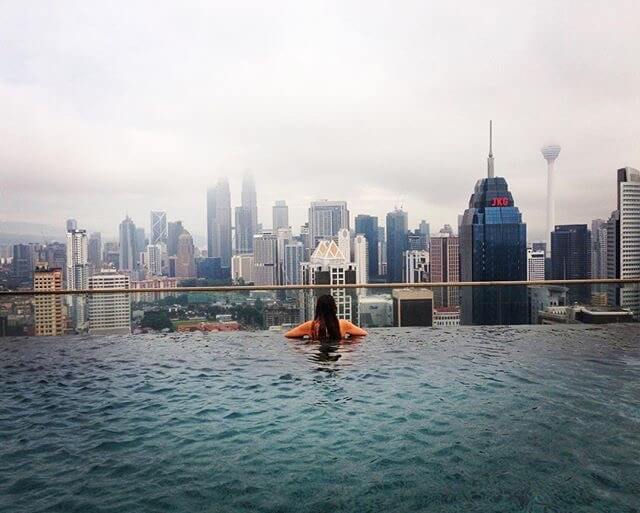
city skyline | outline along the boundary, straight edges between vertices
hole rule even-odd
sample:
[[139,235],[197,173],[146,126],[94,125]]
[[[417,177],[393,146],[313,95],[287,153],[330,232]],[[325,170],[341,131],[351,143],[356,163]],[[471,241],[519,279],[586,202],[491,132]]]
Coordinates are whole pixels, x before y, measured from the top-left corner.
[[[371,3],[283,5],[272,24],[273,7],[250,1],[233,9],[216,6],[193,10],[157,4],[151,9],[131,5],[126,13],[98,4],[71,12],[54,4],[32,11],[9,6],[3,11],[0,86],[3,185],[0,191],[0,222],[44,223],[74,217],[84,227],[113,239],[118,222],[128,214],[146,229],[150,210],[165,210],[169,219],[181,219],[195,237],[206,235],[203,191],[228,175],[234,207],[240,205],[240,176],[249,168],[255,176],[260,220],[269,228],[273,202],[286,199],[294,231],[304,220],[311,200],[344,197],[352,214],[366,213],[382,219],[396,205],[404,205],[411,226],[425,218],[435,227],[454,223],[467,201],[466,195],[486,157],[486,120],[494,119],[495,176],[508,176],[533,240],[544,240],[546,186],[545,167],[538,148],[552,140],[564,147],[556,166],[556,224],[571,224],[608,216],[616,194],[609,177],[621,166],[640,167],[639,117],[627,115],[640,105],[640,81],[631,58],[640,51],[633,27],[640,8],[635,4],[617,5],[615,17],[605,2],[557,10],[553,1],[527,6],[492,4],[458,6],[409,4],[402,11]],[[177,17],[184,21],[178,26],[169,21]]]

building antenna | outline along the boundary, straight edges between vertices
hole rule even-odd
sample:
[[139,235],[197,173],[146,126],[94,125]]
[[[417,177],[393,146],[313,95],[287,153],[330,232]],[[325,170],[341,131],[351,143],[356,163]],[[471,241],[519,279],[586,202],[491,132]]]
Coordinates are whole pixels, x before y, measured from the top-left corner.
[[488,162],[488,178],[493,178],[494,176],[494,161],[492,149],[492,120],[490,120],[489,131],[489,154],[487,164]]

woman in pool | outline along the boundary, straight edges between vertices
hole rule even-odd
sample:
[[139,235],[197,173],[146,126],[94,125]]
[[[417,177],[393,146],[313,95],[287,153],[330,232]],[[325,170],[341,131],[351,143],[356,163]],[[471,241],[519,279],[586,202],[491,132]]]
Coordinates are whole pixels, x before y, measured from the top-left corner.
[[286,338],[310,338],[314,340],[339,340],[346,337],[355,337],[366,336],[367,332],[348,321],[338,319],[336,314],[337,310],[336,304],[333,296],[327,294],[319,297],[317,301],[314,320],[303,323],[285,334]]

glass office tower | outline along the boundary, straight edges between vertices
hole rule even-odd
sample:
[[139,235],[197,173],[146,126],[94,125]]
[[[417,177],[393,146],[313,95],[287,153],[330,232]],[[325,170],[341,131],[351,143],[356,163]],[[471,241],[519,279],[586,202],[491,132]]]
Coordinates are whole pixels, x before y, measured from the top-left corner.
[[[489,177],[478,181],[462,219],[460,230],[460,261],[462,281],[503,281],[526,280],[527,272],[526,247],[526,226],[509,190],[506,180],[501,177],[493,177],[491,172]],[[527,322],[527,292],[525,286],[502,286],[498,287],[463,287],[461,294],[461,320],[463,324],[492,325],[522,324]]]
[[367,242],[368,274],[367,279],[370,281],[378,276],[379,263],[378,246],[379,242],[378,229],[378,217],[362,214],[355,217],[355,226],[356,234],[361,234],[365,236]]

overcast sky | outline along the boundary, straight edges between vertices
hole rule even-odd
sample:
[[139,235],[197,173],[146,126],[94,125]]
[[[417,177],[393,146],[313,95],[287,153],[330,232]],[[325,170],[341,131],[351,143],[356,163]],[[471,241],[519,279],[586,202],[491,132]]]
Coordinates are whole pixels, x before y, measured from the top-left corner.
[[166,209],[170,220],[181,219],[192,234],[205,234],[205,189],[222,176],[229,176],[233,205],[239,205],[241,174],[251,168],[256,180],[260,221],[271,226],[271,206],[276,199],[286,199],[295,231],[306,220],[308,202],[320,198],[347,200],[351,212],[383,216],[397,204],[408,210],[411,227],[426,218],[436,230],[445,222],[454,225],[467,204],[476,180],[486,174],[489,118],[494,120],[495,175],[505,176],[528,225],[530,239],[542,239],[545,222],[546,166],[539,149],[550,140],[563,146],[557,165],[557,223],[587,223],[595,217],[607,217],[615,205],[615,169],[624,166],[640,167],[640,1],[429,2],[425,1],[241,1],[217,2],[0,0],[0,221],[22,221],[63,225],[66,217],[77,217],[80,226],[112,236],[126,213],[148,230],[150,209]]

